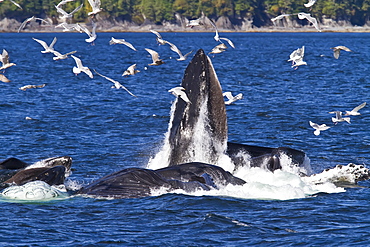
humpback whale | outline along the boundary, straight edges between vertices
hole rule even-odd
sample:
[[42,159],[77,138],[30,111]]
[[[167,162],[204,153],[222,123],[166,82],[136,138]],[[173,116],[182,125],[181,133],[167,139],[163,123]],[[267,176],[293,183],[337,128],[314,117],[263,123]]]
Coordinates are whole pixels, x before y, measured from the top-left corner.
[[27,164],[27,163],[16,158],[11,158],[7,159],[0,163],[1,174],[0,179],[0,188],[4,188],[13,185],[22,185],[34,181],[42,181],[50,185],[59,185],[64,184],[65,178],[70,174],[72,162],[72,158],[68,156],[63,156],[59,157],[54,157],[42,160],[31,165]]
[[224,186],[228,184],[239,185],[245,184],[245,181],[234,176],[220,167],[204,163],[194,162],[164,168],[155,170],[140,168],[128,168],[111,174],[99,179],[79,190],[77,194],[82,194],[90,196],[108,198],[135,198],[149,196],[154,190],[165,189],[167,193],[177,189],[181,189],[187,192],[193,192],[197,190],[206,190],[215,189],[219,186]]

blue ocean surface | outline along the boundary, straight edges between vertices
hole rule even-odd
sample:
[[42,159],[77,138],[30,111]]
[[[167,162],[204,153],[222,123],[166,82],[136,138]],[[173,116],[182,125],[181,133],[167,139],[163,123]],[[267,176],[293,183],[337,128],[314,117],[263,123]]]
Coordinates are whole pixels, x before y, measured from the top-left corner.
[[[73,172],[67,182],[81,187],[105,175],[129,167],[147,167],[148,161],[161,149],[170,118],[170,109],[175,98],[167,90],[180,85],[184,71],[192,55],[185,61],[177,61],[178,56],[166,46],[159,46],[151,32],[143,33],[99,33],[94,45],[85,42],[86,34],[76,33],[0,33],[0,48],[8,50],[10,61],[17,65],[5,70],[5,75],[12,81],[8,83],[0,82],[0,110],[2,118],[0,132],[0,158],[16,157],[29,163],[50,157],[68,155],[73,159]],[[370,246],[370,203],[369,180],[337,193],[323,193],[292,199],[284,199],[285,187],[281,185],[254,188],[259,192],[265,189],[279,195],[275,199],[246,197],[240,194],[210,195],[171,193],[136,199],[98,199],[76,196],[46,201],[21,201],[1,200],[0,227],[0,246],[298,246]],[[353,163],[368,166],[370,153],[369,106],[360,110],[361,115],[351,117],[351,123],[332,124],[329,112],[350,110],[364,102],[370,103],[370,33],[219,33],[235,42],[235,49],[230,47],[223,53],[210,56],[223,90],[244,94],[244,98],[227,107],[229,141],[246,144],[273,147],[285,146],[304,151],[310,159],[313,172],[319,173],[328,168]],[[112,83],[94,73],[93,79],[82,73],[76,76],[72,71],[75,61],[71,58],[54,62],[52,54],[43,54],[41,45],[31,38],[36,38],[50,43],[55,36],[58,40],[53,48],[63,54],[76,50],[75,56],[80,58],[84,66],[120,82],[138,97],[133,97],[124,90],[111,88]],[[218,43],[213,39],[214,33],[162,33],[163,38],[175,44],[185,54],[193,49],[193,54],[200,48],[208,53]],[[288,61],[290,53],[304,45],[306,65],[294,70]],[[143,48],[155,49],[166,63],[159,66],[147,66],[152,60]],[[308,121],[332,126],[318,136],[314,135]],[[111,37],[124,39],[136,46],[136,52],[123,45],[108,45]],[[335,59],[330,48],[339,45],[345,45],[354,52],[341,52],[339,59]],[[122,73],[134,63],[141,72],[133,76],[121,77]],[[23,91],[18,88],[29,84],[40,85],[46,83],[45,87]]]

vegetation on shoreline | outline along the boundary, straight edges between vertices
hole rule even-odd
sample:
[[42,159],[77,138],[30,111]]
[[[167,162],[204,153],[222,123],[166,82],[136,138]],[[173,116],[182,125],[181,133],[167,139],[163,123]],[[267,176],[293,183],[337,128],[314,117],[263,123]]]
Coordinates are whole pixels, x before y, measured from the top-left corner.
[[[316,18],[320,21],[325,17],[336,21],[346,21],[352,25],[363,26],[369,21],[370,15],[370,0],[318,0],[311,8],[307,8],[303,5],[309,1],[307,0],[199,0],[101,0],[103,10],[99,15],[103,18],[120,21],[124,20],[138,24],[141,24],[148,20],[156,24],[175,21],[175,14],[177,13],[189,19],[195,19],[200,17],[203,11],[205,16],[214,19],[224,16],[228,17],[232,23],[236,24],[245,18],[253,21],[253,25],[259,27],[270,25],[271,23],[270,19],[281,14],[292,14],[302,12],[310,12],[312,16]],[[31,16],[35,16],[43,18],[49,17],[56,22],[59,16],[55,7],[61,0],[14,0],[24,8],[22,10],[9,1],[4,1],[0,3],[0,19],[7,18],[14,19],[21,21]],[[63,8],[66,12],[70,12],[82,3],[84,4],[82,9],[74,14],[72,22],[85,22],[88,18],[87,13],[92,10],[87,0],[75,0],[64,5]]]

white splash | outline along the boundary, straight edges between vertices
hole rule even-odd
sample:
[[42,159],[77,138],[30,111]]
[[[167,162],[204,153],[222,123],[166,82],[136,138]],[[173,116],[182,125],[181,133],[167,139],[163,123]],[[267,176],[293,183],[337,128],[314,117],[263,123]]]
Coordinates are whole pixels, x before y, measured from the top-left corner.
[[5,199],[20,200],[34,201],[47,200],[58,198],[65,198],[69,196],[64,187],[58,187],[58,188],[51,186],[46,183],[42,181],[33,181],[20,186],[12,186],[7,188],[3,190],[1,194]]

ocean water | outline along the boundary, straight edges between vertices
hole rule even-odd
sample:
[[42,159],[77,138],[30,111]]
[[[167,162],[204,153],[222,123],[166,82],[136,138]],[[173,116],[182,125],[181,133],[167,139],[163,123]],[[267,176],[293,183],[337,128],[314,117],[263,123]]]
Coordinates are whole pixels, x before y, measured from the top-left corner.
[[[0,84],[0,108],[3,120],[0,132],[1,158],[16,157],[30,163],[49,157],[67,155],[73,158],[73,172],[67,182],[71,187],[80,187],[107,174],[129,167],[147,167],[149,160],[161,150],[170,118],[170,110],[175,97],[166,91],[180,84],[188,61],[176,61],[177,55],[166,46],[158,46],[152,33],[99,33],[94,46],[85,42],[86,35],[78,33],[30,33],[0,34],[0,47],[8,51],[11,62],[18,64],[6,70],[5,74],[12,82]],[[255,169],[240,171],[239,175],[250,183],[242,188],[226,188],[220,192],[187,194],[180,191],[169,194],[159,193],[147,198],[106,200],[74,196],[61,196],[53,200],[39,200],[17,201],[4,198],[0,201],[1,208],[0,246],[242,246],[308,246],[369,245],[369,181],[362,181],[352,188],[339,188],[329,184],[315,187],[288,171],[271,173]],[[345,111],[369,100],[370,34],[364,33],[219,33],[234,41],[236,47],[210,57],[224,91],[245,94],[243,99],[227,107],[229,141],[271,147],[286,146],[305,151],[308,156],[314,173],[319,173],[325,169],[350,163],[369,165],[370,132],[368,126],[370,110],[367,106],[360,111],[362,115],[351,117],[351,123],[332,124],[330,111]],[[91,79],[85,74],[73,75],[72,68],[75,64],[73,58],[53,62],[52,54],[41,54],[42,47],[31,37],[50,42],[55,37],[59,38],[54,48],[63,54],[74,50],[84,65],[120,82],[138,97],[132,97],[126,91],[111,88],[112,83],[96,75]],[[162,33],[163,38],[175,44],[184,53],[201,48],[208,52],[218,43],[213,40],[213,33]],[[294,70],[288,61],[291,51],[304,46],[307,65]],[[156,67],[147,65],[151,60],[144,48],[157,50],[166,63]],[[308,121],[327,124],[332,127],[315,137]],[[108,45],[111,37],[126,39],[137,48],[136,52],[123,45]],[[338,60],[334,59],[330,46],[345,45],[354,52],[342,52]],[[123,71],[134,62],[141,72],[131,77],[121,77]],[[18,90],[25,85],[46,83],[45,87],[40,89]]]

